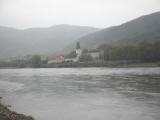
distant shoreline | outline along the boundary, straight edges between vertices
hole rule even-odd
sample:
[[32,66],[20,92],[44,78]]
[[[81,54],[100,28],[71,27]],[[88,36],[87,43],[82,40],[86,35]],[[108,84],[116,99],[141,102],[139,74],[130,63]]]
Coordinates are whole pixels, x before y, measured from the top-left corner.
[[95,63],[91,62],[81,63],[62,63],[48,64],[40,65],[42,66],[32,67],[33,66],[25,67],[12,66],[8,67],[0,67],[0,69],[13,69],[20,68],[18,69],[25,68],[87,68],[91,67],[90,68],[94,67],[115,68],[128,68],[143,67],[160,67],[160,62],[130,62],[120,61],[122,62],[117,61],[119,62],[101,62],[97,63],[99,62]]

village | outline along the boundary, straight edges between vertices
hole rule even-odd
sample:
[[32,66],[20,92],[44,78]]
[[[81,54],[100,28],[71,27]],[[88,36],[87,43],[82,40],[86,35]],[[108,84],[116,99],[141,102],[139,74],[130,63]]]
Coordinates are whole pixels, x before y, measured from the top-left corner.
[[71,52],[67,55],[66,56],[62,55],[58,55],[53,57],[49,57],[48,60],[47,64],[54,64],[68,62],[72,63],[83,62],[99,62],[103,60],[104,53],[102,53],[104,52],[97,49],[88,50],[86,49],[82,49],[79,42],[77,42],[76,46],[74,51]]

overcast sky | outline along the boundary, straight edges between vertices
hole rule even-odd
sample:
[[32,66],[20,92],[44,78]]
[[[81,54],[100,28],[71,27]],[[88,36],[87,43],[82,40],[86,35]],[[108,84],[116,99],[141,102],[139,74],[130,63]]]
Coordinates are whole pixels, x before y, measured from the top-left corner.
[[120,24],[140,16],[158,11],[160,11],[160,0],[0,0],[0,24],[1,26],[5,26],[19,28],[25,29],[23,28],[38,27],[48,27],[54,25],[61,24],[65,24],[78,25],[85,26],[102,27],[102,28]]

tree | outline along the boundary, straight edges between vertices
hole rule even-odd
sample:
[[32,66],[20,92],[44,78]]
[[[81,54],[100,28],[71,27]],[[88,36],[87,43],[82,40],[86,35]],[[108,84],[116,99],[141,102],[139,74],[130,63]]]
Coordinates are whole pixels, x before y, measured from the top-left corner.
[[80,44],[81,43],[77,42],[76,49],[80,49]]
[[37,55],[33,55],[35,56],[32,56],[31,61],[31,65],[34,67],[40,67],[41,63],[41,56]]

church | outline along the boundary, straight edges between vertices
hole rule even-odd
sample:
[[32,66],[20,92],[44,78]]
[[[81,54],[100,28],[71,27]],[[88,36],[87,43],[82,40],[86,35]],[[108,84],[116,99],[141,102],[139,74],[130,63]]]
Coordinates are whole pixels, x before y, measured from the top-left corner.
[[64,61],[69,62],[78,62],[80,57],[82,54],[82,50],[80,46],[80,44],[81,43],[77,42],[75,50],[73,52],[76,54],[70,57],[64,59],[66,60]]
[[94,49],[88,50],[84,53],[82,48],[81,50],[80,44],[81,43],[77,42],[75,50],[71,52],[69,56],[65,57],[65,62],[79,62],[80,60],[81,55],[85,55],[86,54],[90,56],[92,60],[90,61],[94,62],[92,61],[96,62],[100,61],[100,59],[103,55],[103,51],[97,50],[99,49]]

